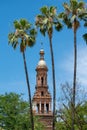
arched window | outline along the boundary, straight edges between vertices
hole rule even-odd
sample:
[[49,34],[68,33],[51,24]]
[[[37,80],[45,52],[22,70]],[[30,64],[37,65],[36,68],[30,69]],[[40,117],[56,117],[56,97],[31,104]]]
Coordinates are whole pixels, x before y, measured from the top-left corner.
[[42,76],[41,78],[41,84],[43,87],[43,85],[44,80]]
[[44,96],[44,92],[42,90],[41,95],[42,96]]
[[46,104],[46,111],[48,114],[49,110],[49,104]]
[[36,111],[38,114],[39,112],[39,104],[37,104]]

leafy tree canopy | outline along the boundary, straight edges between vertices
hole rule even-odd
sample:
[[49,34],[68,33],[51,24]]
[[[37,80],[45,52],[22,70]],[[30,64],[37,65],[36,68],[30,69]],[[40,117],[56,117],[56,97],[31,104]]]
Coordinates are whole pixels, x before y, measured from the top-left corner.
[[[28,102],[23,100],[21,97],[23,95],[19,95],[15,93],[11,93],[7,94],[7,93],[4,95],[0,95],[0,129],[3,130],[31,130],[31,122],[29,116],[30,115],[29,110],[29,104]],[[39,121],[38,123],[38,118],[35,118],[35,130],[43,130],[43,126]]]
[[[72,104],[73,106],[72,101],[72,87],[71,89],[70,84],[66,83],[67,84],[62,85],[62,94],[61,94],[62,96],[60,101],[62,102],[59,105],[59,109],[57,110],[57,114],[56,114],[57,116],[56,129],[59,128],[61,130],[71,130],[72,122]],[[87,128],[87,97],[85,92],[78,86],[77,85],[78,90],[77,88],[76,95],[76,105],[74,109],[75,113],[75,122],[74,127],[75,125],[75,130],[86,130]]]

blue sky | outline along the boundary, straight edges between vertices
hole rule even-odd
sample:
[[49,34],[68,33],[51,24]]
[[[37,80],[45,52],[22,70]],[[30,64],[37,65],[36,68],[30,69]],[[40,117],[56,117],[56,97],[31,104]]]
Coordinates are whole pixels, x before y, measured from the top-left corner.
[[[36,15],[40,13],[39,9],[43,6],[45,5],[49,6],[53,5],[57,7],[58,7],[58,12],[60,12],[63,10],[62,3],[65,1],[69,1],[67,0],[17,0],[2,0],[4,1],[0,1],[0,94],[4,94],[6,92],[11,92],[24,93],[24,98],[27,99],[27,89],[25,77],[23,61],[22,56],[18,48],[14,51],[12,47],[8,45],[8,33],[12,31],[13,31],[13,22],[14,20],[18,20],[21,18],[25,18],[31,22],[32,23],[34,23]],[[53,45],[55,61],[56,78],[57,96],[60,95],[60,85],[61,83],[65,83],[67,81],[71,83],[72,83],[73,77],[73,34],[72,30],[68,30],[65,26],[62,31],[58,33],[58,32],[54,31],[53,38]],[[41,48],[41,47],[40,43],[43,42],[43,46],[45,53],[45,58],[47,65],[49,69],[48,76],[48,82],[49,90],[52,94],[52,85],[51,66],[51,62],[50,53],[49,42],[48,37],[43,37],[39,32],[37,36],[36,45],[32,48],[27,48],[26,53],[27,65],[29,73],[30,81],[32,96],[33,96],[35,90],[36,80],[36,74],[35,69],[39,60],[39,52]],[[87,32],[87,30],[82,27],[82,24],[77,34],[78,38],[77,37],[78,47],[78,63],[77,78],[78,80],[82,85],[85,89],[87,91],[87,59],[86,52],[87,54],[87,47],[85,43],[82,38],[82,34],[86,32]]]

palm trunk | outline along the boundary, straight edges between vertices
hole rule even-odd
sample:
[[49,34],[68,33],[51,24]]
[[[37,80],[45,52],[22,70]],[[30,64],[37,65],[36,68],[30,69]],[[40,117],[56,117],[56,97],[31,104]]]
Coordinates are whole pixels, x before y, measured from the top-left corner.
[[55,130],[55,124],[56,118],[55,120],[55,115],[56,111],[55,113],[56,101],[56,90],[55,77],[55,72],[54,61],[54,57],[52,43],[52,36],[50,34],[49,38],[50,44],[50,49],[51,57],[52,67],[52,71],[53,85],[53,130]]
[[31,122],[32,130],[34,130],[34,123],[33,116],[32,107],[31,96],[30,87],[28,74],[26,62],[25,53],[23,52],[24,67],[26,76],[26,80],[28,89],[29,100],[30,108],[30,114]]
[[[77,70],[77,50],[76,37],[76,29],[74,27],[74,71],[73,84],[73,93],[72,106],[72,130],[74,130],[75,118],[75,103],[76,89],[76,76],[77,72],[76,74]],[[76,24],[76,21],[73,23]]]

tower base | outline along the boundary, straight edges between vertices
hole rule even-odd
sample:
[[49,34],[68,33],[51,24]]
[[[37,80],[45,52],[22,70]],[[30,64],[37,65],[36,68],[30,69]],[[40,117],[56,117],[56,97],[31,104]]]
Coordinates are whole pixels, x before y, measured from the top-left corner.
[[52,115],[48,114],[43,114],[45,115],[40,114],[36,116],[40,117],[39,118],[39,120],[44,126],[44,130],[52,130],[53,119],[53,115],[51,114]]

